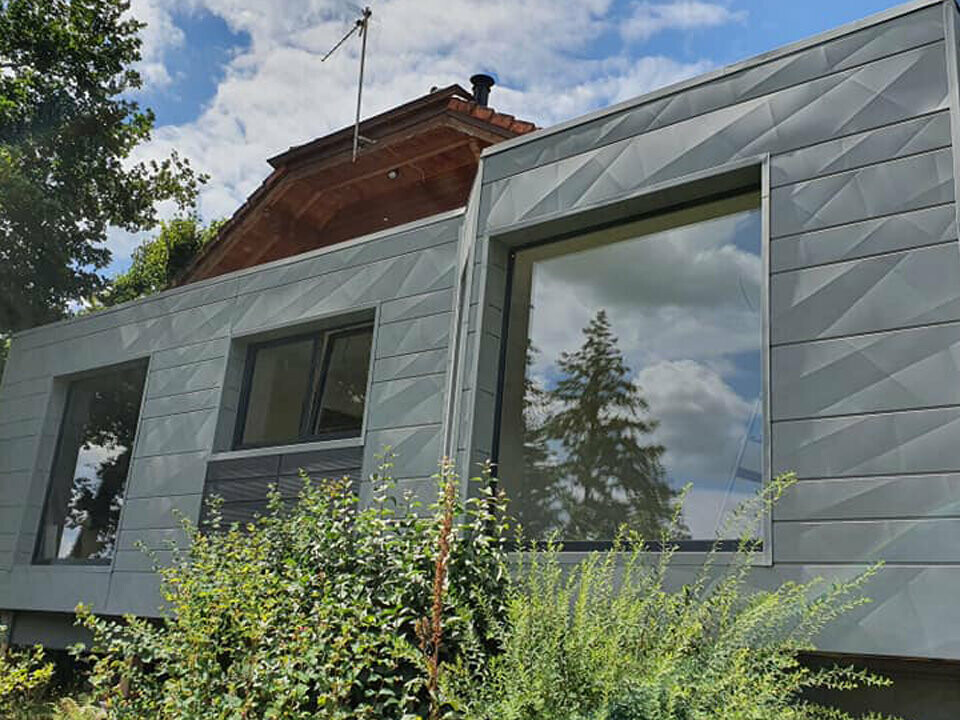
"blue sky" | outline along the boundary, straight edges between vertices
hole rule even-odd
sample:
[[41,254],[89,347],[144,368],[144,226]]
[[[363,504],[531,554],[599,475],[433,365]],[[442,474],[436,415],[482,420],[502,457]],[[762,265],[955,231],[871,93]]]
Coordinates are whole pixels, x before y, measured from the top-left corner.
[[[492,106],[545,126],[748,57],[899,4],[888,0],[512,0],[368,0],[375,14],[369,40],[363,114],[373,114],[427,92],[432,85],[467,84],[469,75],[483,69],[500,79],[491,96]],[[212,177],[200,197],[200,214],[207,220],[229,215],[268,173],[268,156],[350,123],[355,99],[357,42],[350,42],[326,64],[319,57],[348,29],[361,3],[336,0],[133,0],[132,13],[149,24],[144,31],[143,87],[137,99],[157,112],[155,139],[138,151],[138,159],[159,157],[175,149]],[[109,273],[128,267],[130,252],[141,238],[116,231],[109,238],[114,257]]]

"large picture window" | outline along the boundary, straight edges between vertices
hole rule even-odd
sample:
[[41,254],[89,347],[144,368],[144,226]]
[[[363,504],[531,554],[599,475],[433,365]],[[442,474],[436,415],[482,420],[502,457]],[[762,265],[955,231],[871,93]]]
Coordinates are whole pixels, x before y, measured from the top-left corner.
[[499,435],[499,470],[512,507],[530,538],[557,537],[570,544],[610,542],[623,522],[655,540],[673,515],[681,490],[689,484],[678,540],[713,541],[718,535],[735,538],[739,528],[728,527],[731,511],[760,488],[763,471],[763,268],[759,197],[752,193],[517,251],[513,259]]
[[359,436],[362,428],[372,341],[372,326],[368,324],[295,337],[252,346],[249,352],[236,445],[240,447],[253,447]]
[[70,383],[34,560],[41,563],[70,562],[107,563],[113,555],[125,483],[130,465],[146,374],[146,362],[111,369]]

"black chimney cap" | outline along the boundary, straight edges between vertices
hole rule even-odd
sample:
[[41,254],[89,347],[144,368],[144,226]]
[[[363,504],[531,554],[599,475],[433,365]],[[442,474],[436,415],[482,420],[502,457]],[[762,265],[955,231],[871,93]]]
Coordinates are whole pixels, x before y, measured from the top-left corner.
[[489,97],[490,90],[495,83],[494,78],[490,75],[482,73],[478,73],[469,78],[472,85],[472,93],[477,104],[481,106],[487,106]]

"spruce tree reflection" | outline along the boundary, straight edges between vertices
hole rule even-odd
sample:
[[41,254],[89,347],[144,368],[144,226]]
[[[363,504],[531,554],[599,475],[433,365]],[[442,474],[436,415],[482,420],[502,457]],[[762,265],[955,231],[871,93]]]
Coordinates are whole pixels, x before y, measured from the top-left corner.
[[649,409],[639,387],[633,382],[605,312],[601,308],[583,331],[583,345],[574,352],[562,352],[556,363],[561,375],[551,389],[543,390],[527,375],[523,428],[524,471],[522,497],[517,498],[525,528],[530,535],[539,538],[556,530],[563,540],[610,541],[624,522],[648,538],[656,538],[672,518],[676,493],[668,484],[661,458],[666,449],[661,445],[645,441],[658,425],[654,419],[646,419]]

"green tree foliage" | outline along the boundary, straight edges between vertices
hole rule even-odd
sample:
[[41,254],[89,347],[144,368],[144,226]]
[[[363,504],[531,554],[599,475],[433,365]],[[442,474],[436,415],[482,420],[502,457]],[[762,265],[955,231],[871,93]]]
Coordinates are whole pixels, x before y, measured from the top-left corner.
[[573,540],[608,540],[616,535],[619,525],[624,522],[648,536],[656,536],[673,514],[675,493],[667,482],[661,459],[664,448],[647,440],[656,427],[655,420],[643,419],[648,407],[639,387],[632,380],[604,310],[600,310],[583,331],[584,341],[578,351],[561,353],[557,363],[561,377],[547,395],[548,415],[539,430],[547,442],[555,442],[563,450],[555,468],[559,481],[555,486],[566,520],[562,532],[562,537]]
[[[480,674],[452,662],[441,683],[458,717],[473,720],[851,720],[846,713],[805,702],[803,692],[811,688],[847,689],[889,685],[888,680],[851,668],[808,669],[797,660],[800,653],[813,649],[814,638],[836,617],[866,602],[859,593],[876,568],[851,581],[826,586],[820,579],[801,584],[789,582],[773,590],[752,590],[747,583],[756,555],[755,541],[745,534],[730,565],[719,565],[717,545],[693,581],[678,588],[668,580],[675,551],[669,540],[677,533],[668,523],[657,540],[664,551],[648,554],[644,537],[623,530],[613,552],[596,553],[576,567],[563,562],[556,547],[523,556],[507,595],[507,621],[500,627],[503,652],[492,658]],[[777,479],[746,512],[753,515],[780,494],[792,478]]]
[[173,551],[172,566],[161,571],[163,594],[170,614],[159,624],[131,616],[121,623],[81,611],[81,620],[94,633],[92,682],[96,699],[108,704],[111,718],[203,719],[250,718],[423,718],[439,710],[433,678],[438,664],[455,661],[480,673],[485,659],[498,651],[491,639],[501,616],[506,581],[502,501],[487,490],[463,506],[459,501],[459,486],[449,466],[440,475],[441,499],[432,518],[410,495],[398,494],[389,482],[376,477],[373,503],[361,510],[346,479],[306,485],[296,507],[287,510],[277,494],[272,497],[267,515],[248,526],[223,528],[214,510],[210,533],[185,524],[191,549]]
[[139,22],[126,15],[129,3],[124,0],[0,0],[0,336],[62,317],[69,303],[94,294],[104,286],[98,271],[110,263],[110,251],[104,246],[109,225],[133,232],[156,225],[156,203],[169,199],[184,208],[192,205],[202,178],[176,153],[160,161],[130,163],[132,151],[150,138],[155,116],[130,98],[142,81],[133,66],[140,58]]
[[[32,698],[49,683],[53,674],[53,665],[45,661],[43,650],[39,647],[23,650],[14,650],[0,644],[0,718],[16,717],[19,707],[30,702]],[[6,639],[6,627],[0,625],[0,640]]]
[[197,218],[191,216],[162,222],[156,236],[144,242],[134,250],[130,268],[113,279],[105,290],[95,298],[94,305],[108,307],[156,293],[168,288],[182,275],[205,245],[215,237],[224,220],[215,221],[205,228]]

